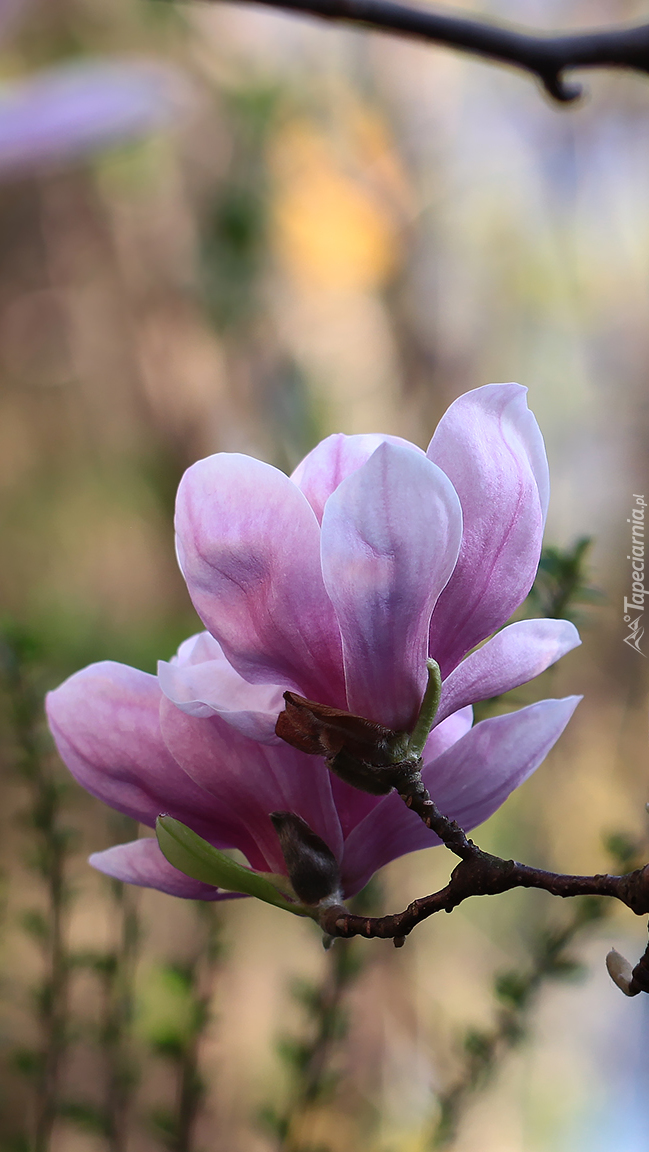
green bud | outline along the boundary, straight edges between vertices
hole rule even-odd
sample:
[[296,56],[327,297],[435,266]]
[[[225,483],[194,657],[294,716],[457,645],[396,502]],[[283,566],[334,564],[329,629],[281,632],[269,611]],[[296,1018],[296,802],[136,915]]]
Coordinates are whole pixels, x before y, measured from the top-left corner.
[[169,815],[160,815],[156,822],[156,834],[161,851],[170,864],[186,875],[224,890],[252,896],[298,915],[309,914],[299,904],[291,902],[291,886],[285,877],[262,873],[243,866],[210,844],[189,828]]

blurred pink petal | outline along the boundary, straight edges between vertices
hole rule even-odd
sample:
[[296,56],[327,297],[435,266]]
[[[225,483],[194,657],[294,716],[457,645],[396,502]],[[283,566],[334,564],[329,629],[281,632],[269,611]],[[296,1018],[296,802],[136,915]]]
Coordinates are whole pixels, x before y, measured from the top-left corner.
[[153,888],[181,898],[210,901],[237,898],[241,898],[238,894],[220,891],[216,888],[191,878],[180,872],[169,863],[162,853],[155,838],[149,837],[124,844],[120,844],[89,856],[89,863],[99,871],[114,879],[140,886]]
[[415,722],[426,681],[426,664],[429,624],[433,607],[454,568],[461,540],[462,518],[458,497],[445,474],[422,455],[401,446],[382,444],[362,467],[346,478],[327,501],[322,524],[322,562],[325,585],[335,609],[341,632],[348,710],[397,730],[408,730]]
[[179,72],[150,60],[134,58],[108,61],[101,59],[65,64],[0,88],[0,176],[29,171],[73,159],[116,142],[145,134],[175,118],[188,102],[187,86]]
[[516,622],[508,626],[494,636],[482,647],[465,658],[444,681],[438,712],[435,719],[437,723],[466,705],[500,695],[534,678],[572,649],[581,644],[578,632],[572,623],[565,620],[535,619]]
[[176,516],[178,556],[194,605],[209,631],[216,637],[233,667],[250,682],[280,684],[334,707],[344,695],[340,639],[333,609],[324,587],[320,565],[320,529],[306,498],[288,477],[271,466],[238,454],[218,454],[195,464],[183,475],[178,494]]
[[400,437],[380,434],[348,435],[336,433],[323,440],[304,458],[291,475],[293,481],[306,496],[321,524],[326,501],[344,479],[363,465],[382,443],[400,445],[423,454],[419,447]]
[[527,407],[526,390],[517,384],[483,386],[458,398],[444,415],[431,441],[427,455],[447,473],[459,496],[464,518],[463,540],[457,566],[436,606],[431,623],[430,653],[439,663],[445,677],[468,651],[504,624],[529,592],[537,570],[548,495],[548,473],[542,436],[534,417]]

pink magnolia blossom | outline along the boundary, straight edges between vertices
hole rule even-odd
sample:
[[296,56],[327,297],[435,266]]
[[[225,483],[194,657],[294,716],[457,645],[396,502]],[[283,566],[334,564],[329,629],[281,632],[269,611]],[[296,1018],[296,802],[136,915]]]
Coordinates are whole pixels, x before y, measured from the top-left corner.
[[[290,478],[263,462],[238,454],[217,454],[190,467],[180,484],[176,519],[178,555],[190,594],[207,630],[185,642],[172,662],[160,664],[157,678],[119,664],[96,664],[71,677],[47,698],[50,724],[63,759],[82,786],[105,802],[151,827],[160,811],[169,813],[220,849],[240,849],[254,870],[287,873],[270,812],[294,811],[324,840],[339,861],[345,896],[358,891],[378,868],[404,853],[440,843],[394,793],[381,797],[358,791],[330,773],[322,759],[297,751],[274,735],[285,689],[402,731],[412,730],[423,697],[428,655],[437,660],[444,675],[440,703],[424,752],[423,778],[439,809],[467,830],[486,820],[536,768],[563,731],[579,699],[548,700],[472,725],[472,703],[500,694],[531,679],[580,642],[569,621],[527,620],[502,627],[530,590],[538,564],[548,496],[547,464],[541,433],[518,384],[489,385],[459,397],[443,417],[426,453],[396,436],[329,436],[306,457]],[[90,862],[113,877],[187,897],[217,899],[230,895],[181,874],[166,861],[153,838],[146,838],[93,855]]]

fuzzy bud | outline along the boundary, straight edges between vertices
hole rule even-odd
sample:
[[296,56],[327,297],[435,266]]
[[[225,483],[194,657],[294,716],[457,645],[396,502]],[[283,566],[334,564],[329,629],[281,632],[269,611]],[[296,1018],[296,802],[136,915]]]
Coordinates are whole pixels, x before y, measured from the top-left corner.
[[324,900],[335,902],[342,899],[340,874],[336,858],[324,840],[317,835],[301,817],[289,812],[273,812],[270,817],[277,833],[290,881],[297,896],[304,904],[312,906],[319,904]]
[[286,708],[278,717],[275,731],[277,735],[288,743],[304,752],[325,757],[330,768],[346,782],[359,789],[377,795],[388,794],[404,774],[400,763],[407,752],[408,733],[395,731],[356,715],[308,700],[291,692],[285,692],[284,697]]

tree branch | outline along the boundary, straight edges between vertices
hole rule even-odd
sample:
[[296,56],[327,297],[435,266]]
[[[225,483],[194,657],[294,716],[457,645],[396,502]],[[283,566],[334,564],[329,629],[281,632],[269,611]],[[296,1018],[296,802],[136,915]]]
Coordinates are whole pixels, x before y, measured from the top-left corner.
[[315,16],[329,21],[349,23],[442,45],[527,71],[539,80],[551,97],[560,102],[575,101],[581,94],[581,86],[566,82],[564,72],[575,68],[592,67],[620,68],[649,73],[649,24],[558,35],[546,35],[422,7],[406,5],[392,0],[254,0],[269,7]]
[[563,898],[587,895],[611,897],[618,899],[638,915],[649,914],[649,865],[621,876],[609,875],[580,876],[554,873],[490,855],[474,845],[475,852],[470,860],[464,860],[455,868],[447,885],[437,892],[414,901],[401,913],[379,917],[364,917],[351,914],[342,906],[328,907],[320,917],[321,926],[328,935],[347,938],[359,935],[368,938],[394,939],[398,944],[422,921],[440,911],[450,912],[466,899],[473,896],[492,895],[520,887],[540,889]]
[[[563,898],[587,895],[617,898],[638,915],[649,915],[649,864],[623,875],[566,875],[535,868],[512,860],[505,860],[484,851],[468,838],[456,822],[444,816],[432,801],[420,777],[411,775],[396,786],[403,800],[460,860],[444,889],[412,902],[403,912],[379,917],[365,917],[352,914],[344,906],[336,905],[323,909],[318,920],[327,936],[348,938],[357,935],[369,938],[390,938],[400,947],[416,925],[439,911],[450,912],[470,896],[493,895],[519,887],[540,889]],[[640,991],[649,991],[649,946],[645,955],[633,971],[632,995]]]
[[559,872],[551,872],[493,856],[474,845],[473,855],[456,866],[446,887],[409,905],[406,909],[391,916],[354,916],[341,905],[325,909],[319,922],[325,932],[333,937],[354,937],[358,935],[370,939],[402,941],[418,924],[439,912],[451,912],[470,896],[491,896],[517,888],[540,888],[554,896],[611,896],[625,904],[638,916],[649,915],[649,865],[620,876],[566,876]]

